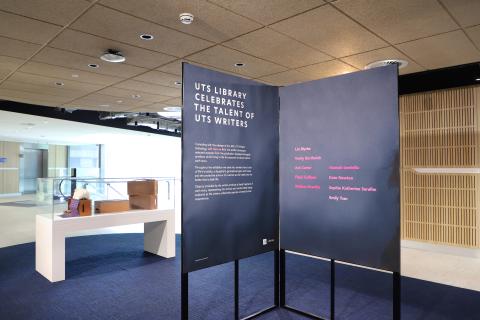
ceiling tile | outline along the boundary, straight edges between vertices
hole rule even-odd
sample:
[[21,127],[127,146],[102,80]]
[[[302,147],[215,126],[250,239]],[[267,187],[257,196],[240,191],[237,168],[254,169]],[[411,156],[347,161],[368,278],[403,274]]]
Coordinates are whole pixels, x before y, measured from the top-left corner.
[[177,60],[175,61],[167,64],[161,67],[157,68],[157,70],[167,73],[181,76],[182,74],[182,62],[185,60]]
[[302,42],[318,49],[334,57],[342,57],[387,46],[385,42],[358,24],[329,5],[327,5],[277,23],[271,26],[274,29]]
[[310,76],[314,79],[324,78],[344,74],[357,71],[358,70],[340,61],[334,60],[300,68],[297,70],[306,74]]
[[167,63],[176,59],[175,57],[154,51],[132,46],[126,44],[77,31],[69,29],[64,31],[49,44],[50,47],[76,52],[87,56],[98,57],[104,52],[109,49],[119,50],[126,58],[125,64],[133,65],[146,68],[154,68]]
[[83,71],[75,69],[66,68],[58,66],[42,63],[30,61],[28,62],[19,69],[19,71],[26,73],[45,76],[52,78],[59,79],[63,79],[73,81],[99,85],[111,85],[124,79],[122,78],[116,77],[90,72]]
[[179,82],[183,81],[181,76],[174,75],[167,73],[156,71],[150,71],[146,73],[145,73],[134,78],[132,79],[135,80],[142,81],[170,87],[177,88],[181,88],[181,84],[176,86],[175,82]]
[[333,59],[331,57],[275,31],[267,27],[239,37],[223,44],[230,47],[279,64],[290,68],[294,68],[325,61]]
[[[174,30],[163,27],[158,25],[102,6],[96,5],[73,24],[71,28],[137,46],[181,57],[202,49],[212,45],[212,43]],[[140,35],[145,33],[153,35],[155,39],[147,41],[140,39]]]
[[480,1],[476,0],[440,0],[446,7],[449,11],[454,17],[463,27],[476,25],[480,24]]
[[[31,59],[34,61],[76,69],[94,73],[96,73],[127,78],[137,75],[146,71],[147,69],[120,63],[113,63],[105,62],[99,59],[63,50],[46,47]],[[87,66],[92,63],[98,64],[100,68],[91,68]]]
[[[144,19],[211,41],[218,42],[227,40],[261,27],[261,25],[225,9],[204,0],[186,1],[171,1],[143,0],[141,5],[134,1],[128,0],[102,0],[101,3],[107,6]],[[194,16],[194,22],[190,25],[182,24],[179,20],[179,14],[184,12],[192,13]]]
[[479,61],[480,59],[480,53],[461,30],[456,31],[418,40],[397,45],[398,48],[413,59],[428,69],[433,69]]
[[[231,72],[252,77],[260,77],[266,75],[275,73],[286,70],[287,68],[281,66],[264,60],[259,59],[249,55],[221,46],[216,46],[203,51],[188,57],[189,60]],[[240,68],[235,66],[235,63],[243,63],[246,65]]]
[[13,81],[14,80],[8,80],[0,84],[0,88],[33,93],[50,95],[68,98],[73,99],[85,95],[86,90],[76,90],[71,88],[59,87],[53,83],[49,86],[45,85],[38,85],[29,83]]
[[26,100],[30,102],[32,101],[36,104],[43,104],[40,102],[46,101],[50,104],[58,105],[67,102],[72,99],[65,97],[61,97],[53,95],[42,94],[8,89],[0,88],[0,97],[5,100],[18,101],[22,102]]
[[476,45],[478,49],[479,47],[480,49],[480,25],[477,26],[469,28],[467,28],[466,31],[469,36]]
[[35,44],[3,37],[0,37],[0,55],[26,59],[31,57],[40,47],[40,45]]
[[176,98],[165,101],[163,103],[167,105],[168,106],[178,106],[182,107],[182,101],[181,97],[177,98]]
[[21,59],[4,56],[0,56],[0,81],[5,77],[9,75],[12,71],[16,70],[23,62],[24,64],[24,60]]
[[[41,75],[37,75],[20,72],[17,71],[8,79],[13,81],[33,84],[38,85],[51,86],[60,80],[57,78],[53,78]],[[76,90],[88,92],[99,90],[105,87],[104,85],[100,85],[96,84],[88,83],[62,79],[61,82],[63,82],[66,89],[73,88]]]
[[152,94],[163,95],[171,97],[177,97],[181,96],[181,89],[173,88],[144,82],[132,80],[127,80],[115,85],[115,87],[120,88],[136,91],[141,95],[143,92]]
[[359,69],[363,69],[366,65],[375,61],[389,59],[398,59],[405,60],[409,63],[407,66],[399,70],[401,75],[402,74],[424,71],[425,69],[414,62],[402,53],[396,49],[392,47],[384,48],[355,55],[343,58],[341,60],[349,64],[354,66]]
[[244,16],[248,17],[262,24],[267,25],[303,12],[326,3],[322,0],[262,0],[258,1],[244,0],[208,0],[210,1]]
[[332,3],[337,7],[350,16],[383,38],[391,43],[398,43],[416,39],[458,29],[457,25],[454,21],[436,0],[384,0],[380,1],[374,0],[340,0]]
[[57,102],[53,102],[49,100],[43,100],[39,97],[38,96],[34,98],[18,98],[12,97],[8,99],[4,99],[7,101],[13,101],[32,105],[32,107],[39,106],[54,107],[58,107],[62,105]]
[[165,107],[167,107],[169,106],[163,103],[155,103],[150,105],[149,105],[138,108],[134,108],[129,110],[131,112],[163,112]]
[[256,79],[257,80],[268,83],[273,85],[282,86],[303,82],[308,81],[315,79],[316,77],[294,70],[287,71],[263,77]]
[[0,3],[0,10],[2,10],[37,19],[64,26],[77,16],[91,4],[87,1],[83,0],[30,0],[26,1],[10,0],[2,0]]
[[62,107],[67,109],[84,110],[94,111],[105,112],[128,112],[128,108],[131,108],[128,106],[116,105],[102,106],[102,107],[92,102],[86,102],[82,100],[78,100],[79,102],[76,101],[67,103],[62,105]]
[[47,23],[4,12],[0,11],[0,36],[2,36],[25,41],[39,44],[43,44],[48,41],[61,30],[61,27]]
[[123,110],[125,111],[129,109],[151,104],[151,102],[141,101],[136,101],[132,99],[126,100],[121,103],[118,103],[118,97],[116,97],[95,93],[76,100],[69,103],[69,106],[86,106],[100,110],[109,111],[113,109],[118,110]]
[[28,98],[23,97],[13,97],[15,96],[10,97],[0,98],[9,101],[13,101],[32,105],[33,107],[38,106],[58,107],[61,106],[61,103],[50,101],[52,100],[46,100],[41,97],[37,96],[32,97]]
[[[123,88],[109,87],[98,91],[98,93],[113,96],[120,98],[119,100],[126,99],[133,99],[136,101],[146,101],[151,103],[154,102],[158,102],[167,100],[172,98],[170,96],[166,96],[162,95],[146,93],[142,92],[139,95],[139,92],[135,90],[131,90]],[[135,96],[139,96],[138,98],[132,98]]]

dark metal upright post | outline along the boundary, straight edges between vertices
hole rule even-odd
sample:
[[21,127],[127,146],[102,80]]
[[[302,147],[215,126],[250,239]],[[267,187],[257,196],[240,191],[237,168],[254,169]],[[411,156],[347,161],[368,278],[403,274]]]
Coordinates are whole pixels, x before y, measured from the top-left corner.
[[285,251],[286,250],[282,249],[280,251],[280,301],[280,306],[283,307],[285,306],[286,296],[286,281],[285,274],[286,270]]
[[181,278],[181,319],[184,320],[188,320],[188,308],[189,310],[188,301],[188,273],[183,273],[182,271]]
[[334,320],[335,316],[335,260],[333,259],[331,259],[331,264],[330,262],[331,270],[331,277],[330,300],[330,319],[333,320]]
[[279,264],[279,250],[275,250],[274,253],[274,304],[277,308],[279,306],[280,292],[279,293],[280,283]]
[[393,275],[393,320],[400,320],[401,318],[401,276],[399,272],[394,272]]
[[239,304],[239,262],[237,258],[234,262],[234,299],[235,319],[238,320],[240,319]]

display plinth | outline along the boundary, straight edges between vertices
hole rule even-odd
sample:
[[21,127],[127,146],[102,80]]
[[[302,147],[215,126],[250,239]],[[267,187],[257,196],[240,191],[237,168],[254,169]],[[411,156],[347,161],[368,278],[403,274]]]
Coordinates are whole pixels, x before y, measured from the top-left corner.
[[63,218],[57,215],[52,219],[52,214],[36,215],[36,271],[52,282],[62,281],[65,280],[65,238],[70,234],[80,231],[111,227],[134,224],[144,223],[144,250],[151,253],[167,258],[175,257],[175,210],[137,210],[131,211],[82,217]]

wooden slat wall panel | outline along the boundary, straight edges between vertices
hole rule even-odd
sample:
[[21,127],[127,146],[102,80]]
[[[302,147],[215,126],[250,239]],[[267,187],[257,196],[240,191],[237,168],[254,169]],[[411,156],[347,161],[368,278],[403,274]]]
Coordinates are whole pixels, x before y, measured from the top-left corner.
[[414,168],[480,168],[479,114],[480,87],[465,87],[445,90],[400,96],[400,138],[401,176],[401,208],[402,238],[404,239],[467,247],[480,247],[480,222],[479,209],[480,197],[479,192],[480,174],[417,173]]
[[0,157],[4,157],[8,160],[4,163],[0,163],[0,194],[10,194],[19,192],[19,162],[20,144],[15,142],[8,142],[0,141]]

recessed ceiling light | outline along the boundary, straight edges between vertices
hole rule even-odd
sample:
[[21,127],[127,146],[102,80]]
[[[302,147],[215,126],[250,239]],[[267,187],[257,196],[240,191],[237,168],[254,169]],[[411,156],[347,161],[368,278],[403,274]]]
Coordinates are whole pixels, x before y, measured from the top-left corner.
[[116,50],[110,49],[108,49],[100,58],[104,61],[114,63],[120,63],[125,61],[126,59],[121,52]]
[[133,99],[137,99],[141,97],[141,95],[137,94],[133,94],[132,97]]
[[165,112],[166,111],[173,112],[179,112],[183,109],[181,107],[177,106],[170,106],[168,107],[164,107]]
[[237,67],[241,67],[245,66],[245,64],[240,62],[239,63],[235,63],[235,65],[233,66]]
[[99,65],[97,64],[95,64],[91,63],[93,64],[88,64],[88,67],[93,68],[99,68]]
[[475,79],[476,81],[480,81],[480,77]]
[[79,78],[79,75],[77,74],[72,74],[72,77],[75,78]]
[[99,107],[110,107],[110,105],[108,104],[101,104],[103,105],[99,105]]
[[184,12],[186,13],[181,13],[179,16],[179,18],[182,24],[184,24],[188,25],[192,23],[194,19],[194,15],[190,13],[188,13]]
[[55,85],[58,86],[64,86],[64,83],[62,82],[55,82]]
[[124,101],[120,100],[115,101],[120,104],[123,103],[123,102]]
[[397,65],[399,69],[406,67],[408,65],[408,61],[403,60],[399,59],[386,59],[384,60],[380,60],[372,62],[368,64],[363,68],[365,69],[369,69],[395,64]]
[[174,84],[178,86],[181,86],[182,84],[182,82],[180,81],[175,81]]
[[148,40],[153,40],[154,38],[154,36],[150,34],[141,34],[140,37],[142,40],[150,41]]

